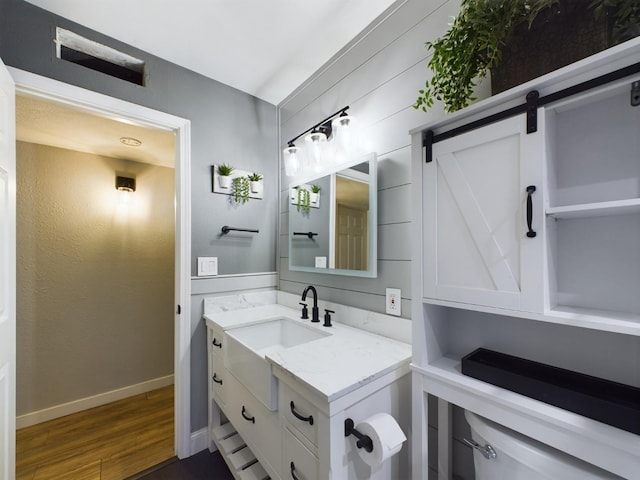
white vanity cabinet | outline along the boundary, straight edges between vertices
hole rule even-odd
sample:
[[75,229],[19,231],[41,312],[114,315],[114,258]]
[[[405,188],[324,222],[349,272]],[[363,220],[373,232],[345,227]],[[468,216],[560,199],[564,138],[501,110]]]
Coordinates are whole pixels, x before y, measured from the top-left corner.
[[[451,478],[450,435],[450,404],[457,405],[624,478],[639,479],[640,435],[577,414],[461,374],[461,358],[480,347],[640,388],[640,106],[632,106],[633,89],[640,86],[640,39],[635,39],[476,104],[441,121],[412,131],[412,169],[423,180],[413,185],[413,291],[423,293],[413,297],[413,480],[426,479],[428,443],[426,427],[430,419],[426,406],[428,394],[438,397],[438,478]],[[533,89],[539,92],[540,105],[514,113]],[[537,118],[533,133],[526,133],[530,114]],[[534,236],[529,236],[529,211]],[[479,121],[487,116],[494,122],[486,124]],[[537,187],[530,197],[526,188],[530,186]]]
[[[538,126],[538,132],[526,134],[526,116],[522,114],[456,136],[433,145],[432,161],[423,167],[424,297],[463,303],[537,312],[543,312],[542,276],[544,231],[543,210],[543,143],[540,139],[544,134],[543,124]],[[527,208],[532,219],[532,229],[527,228]]]
[[[359,455],[355,436],[345,437],[345,420],[352,419],[355,426],[378,413],[389,413],[408,436],[410,426],[410,366],[411,348],[409,344],[336,323],[329,329],[300,320],[298,311],[279,305],[267,305],[251,309],[224,312],[205,317],[207,325],[210,387],[209,392],[209,428],[211,449],[218,447],[237,480],[331,480],[392,480],[409,477],[409,448],[405,442],[400,452],[376,467],[370,467]],[[241,357],[230,354],[235,345],[227,340],[245,327],[258,331],[270,322],[282,321],[284,316],[290,322],[299,322],[307,329],[316,329],[323,334],[314,340],[281,349],[273,349],[260,360],[266,362],[277,387],[277,407],[271,411],[247,388],[231,362]],[[360,313],[371,318],[381,314]]]
[[397,419],[405,432],[410,421],[409,403],[410,393],[410,375],[394,372],[333,401],[329,400],[302,383],[284,374],[280,378],[279,407],[283,428],[282,478],[288,480],[345,480],[350,479],[391,480],[409,478],[409,449],[405,443],[401,452],[375,467],[370,467],[359,456],[355,436],[345,437],[345,420],[352,419],[355,425],[380,412],[387,412]]

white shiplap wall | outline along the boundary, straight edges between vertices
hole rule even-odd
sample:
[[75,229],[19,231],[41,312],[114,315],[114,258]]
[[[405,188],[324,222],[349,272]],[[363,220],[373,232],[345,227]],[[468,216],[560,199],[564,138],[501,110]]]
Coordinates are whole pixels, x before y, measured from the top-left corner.
[[[298,294],[309,284],[316,286],[321,299],[384,313],[385,287],[393,287],[402,289],[402,316],[410,319],[411,305],[411,185],[414,180],[411,170],[409,130],[442,117],[444,113],[439,104],[427,113],[415,110],[412,106],[429,73],[426,67],[429,58],[424,43],[442,35],[460,8],[460,0],[405,0],[397,2],[374,23],[283,102],[279,106],[281,148],[285,147],[288,140],[344,106],[349,104],[351,114],[357,117],[368,150],[378,154],[378,276],[374,279],[290,271],[288,267],[288,226],[287,177],[281,174],[279,257],[279,289]],[[473,479],[470,451],[456,440],[453,453],[461,452],[454,471],[460,478]],[[461,437],[466,425],[461,425],[462,413],[456,410],[454,418],[456,437]],[[486,83],[476,92],[479,99],[487,95]]]
[[445,33],[451,19],[459,10],[460,0],[403,0],[396,3],[356,39],[278,106],[280,119],[280,145],[286,147],[286,141],[346,105],[350,105],[350,113],[357,117],[366,149],[377,153],[379,165],[378,206],[378,277],[373,279],[295,272],[288,270],[288,204],[286,200],[288,179],[282,174],[281,185],[279,255],[279,289],[299,294],[307,284],[315,284],[322,299],[384,313],[385,288],[390,287],[402,289],[402,317],[410,318],[411,280],[410,270],[411,252],[410,244],[411,194],[410,129],[443,116],[442,109],[438,104],[428,113],[415,110],[412,106],[429,72],[426,66],[428,59],[424,43]]

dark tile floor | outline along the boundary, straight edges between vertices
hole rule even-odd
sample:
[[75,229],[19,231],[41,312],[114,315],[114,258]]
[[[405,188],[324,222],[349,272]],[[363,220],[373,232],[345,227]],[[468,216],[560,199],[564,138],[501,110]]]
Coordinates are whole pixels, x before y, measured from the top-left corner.
[[166,462],[159,468],[141,475],[132,477],[128,480],[233,480],[233,477],[226,465],[219,452],[210,453],[207,449],[186,459]]

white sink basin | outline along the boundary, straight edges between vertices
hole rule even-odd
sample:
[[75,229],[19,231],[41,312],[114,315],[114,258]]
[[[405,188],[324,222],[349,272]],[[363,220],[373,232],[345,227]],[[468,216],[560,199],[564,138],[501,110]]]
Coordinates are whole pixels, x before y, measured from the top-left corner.
[[264,356],[327,336],[331,334],[297,321],[284,317],[280,317],[251,325],[226,330],[225,363],[226,368],[270,410],[277,410],[277,378],[272,375],[270,364],[266,360]]

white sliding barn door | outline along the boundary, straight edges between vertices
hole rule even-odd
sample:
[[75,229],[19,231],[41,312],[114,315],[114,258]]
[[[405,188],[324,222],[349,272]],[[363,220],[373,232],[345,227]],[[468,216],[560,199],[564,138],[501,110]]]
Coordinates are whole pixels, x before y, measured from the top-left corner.
[[15,89],[14,82],[0,59],[0,480],[13,480],[15,476],[15,397],[16,385],[15,381],[16,363],[16,326],[15,305],[16,289],[15,266],[16,253],[15,228],[16,215],[15,140]]
[[[543,238],[542,183],[543,148],[540,140],[542,133],[525,134],[525,116],[521,115],[476,129],[434,144],[432,160],[424,170],[424,236],[425,240],[424,297],[464,303],[519,310],[542,311],[542,254]],[[533,196],[534,225],[539,231],[535,238],[527,238],[526,207],[528,185],[536,185],[537,189]]]

